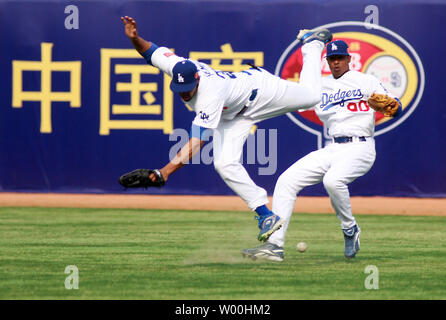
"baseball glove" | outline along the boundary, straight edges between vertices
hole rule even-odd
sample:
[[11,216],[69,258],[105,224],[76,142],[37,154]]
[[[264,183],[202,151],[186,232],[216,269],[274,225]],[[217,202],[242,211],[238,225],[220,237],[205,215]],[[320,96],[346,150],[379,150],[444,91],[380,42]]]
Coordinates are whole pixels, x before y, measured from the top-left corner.
[[[123,175],[119,179],[119,183],[123,186],[127,188],[138,188],[157,187],[161,187],[165,185],[165,180],[160,171],[156,169],[137,169]],[[155,177],[155,181],[150,180],[150,175],[153,173]]]
[[369,98],[367,102],[369,106],[377,112],[379,112],[388,117],[390,117],[394,116],[396,112],[397,112],[400,105],[400,102],[396,99],[390,97],[384,94],[379,94],[373,93],[371,97]]

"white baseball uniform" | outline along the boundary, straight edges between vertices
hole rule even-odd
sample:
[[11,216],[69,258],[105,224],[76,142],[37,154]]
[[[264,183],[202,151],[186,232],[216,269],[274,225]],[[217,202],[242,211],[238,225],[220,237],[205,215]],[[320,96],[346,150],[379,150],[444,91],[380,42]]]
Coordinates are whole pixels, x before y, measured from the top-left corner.
[[[347,229],[357,224],[351,210],[349,191],[347,185],[359,177],[367,173],[374,163],[376,157],[374,136],[375,120],[375,111],[367,105],[367,100],[374,92],[388,94],[386,90],[376,77],[355,71],[349,71],[336,80],[330,75],[322,79],[322,101],[314,107],[316,113],[327,128],[333,142],[323,148],[310,153],[296,162],[279,177],[274,191],[272,211],[285,220],[284,226],[273,234],[268,241],[282,247],[285,241],[285,235],[292,213],[297,194],[305,187],[318,183],[322,181],[329,196],[336,215],[340,219],[342,229]],[[338,143],[334,141],[347,141],[351,139],[351,142]]]
[[[240,160],[243,152],[243,146],[249,134],[252,125],[259,121],[277,116],[292,111],[309,108],[321,100],[321,54],[325,44],[319,41],[312,41],[302,46],[303,64],[299,83],[284,80],[260,68],[234,73],[218,71],[214,70],[204,63],[191,60],[197,67],[200,80],[197,93],[186,103],[195,110],[196,114],[193,124],[205,128],[213,129],[213,141],[214,165],[217,171],[229,187],[245,201],[252,210],[267,203],[267,192],[252,181]],[[153,52],[151,59],[152,64],[172,77],[172,70],[176,63],[185,59],[173,54],[168,48],[160,47]]]

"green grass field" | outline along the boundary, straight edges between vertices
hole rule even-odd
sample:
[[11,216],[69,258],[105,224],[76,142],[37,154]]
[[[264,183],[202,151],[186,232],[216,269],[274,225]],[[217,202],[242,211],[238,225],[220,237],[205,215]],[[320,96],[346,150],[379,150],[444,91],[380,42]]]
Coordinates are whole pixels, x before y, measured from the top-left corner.
[[[189,299],[197,300],[220,299],[286,300],[305,299],[446,299],[446,217],[415,217],[358,215],[357,219],[362,229],[361,250],[355,259],[347,261],[343,256],[343,239],[337,218],[331,214],[295,214],[289,226],[285,248],[285,261],[280,263],[245,260],[240,253],[241,249],[258,245],[256,238],[258,229],[252,212],[214,212],[44,208],[0,208],[0,299],[159,299],[166,300]],[[64,272],[67,265],[75,265],[79,271],[79,289],[66,290],[64,283],[67,276]],[[365,282],[368,275],[364,269],[369,265],[377,266],[379,273],[379,289],[365,289]],[[306,241],[309,247],[306,253],[298,253],[295,248],[298,241]]]

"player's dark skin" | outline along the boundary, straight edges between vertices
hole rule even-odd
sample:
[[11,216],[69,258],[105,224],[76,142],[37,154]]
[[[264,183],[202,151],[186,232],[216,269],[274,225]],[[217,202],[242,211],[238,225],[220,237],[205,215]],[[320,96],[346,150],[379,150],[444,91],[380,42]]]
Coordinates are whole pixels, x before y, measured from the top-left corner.
[[[149,50],[152,44],[151,42],[147,41],[142,38],[138,36],[138,32],[135,20],[129,16],[121,17],[121,19],[125,26],[125,32],[131,41],[136,50],[142,55],[145,51]],[[190,101],[196,93],[198,88],[199,82],[199,77],[197,84],[193,90],[186,92],[180,92],[179,94],[181,98],[185,101]]]
[[[205,142],[193,136],[186,145],[182,147],[182,148],[175,158],[165,165],[160,171],[166,182],[169,176],[169,175],[181,168],[186,163],[201,149]],[[152,43],[138,36],[138,32],[136,22],[134,19],[128,16],[121,17],[125,27],[125,33],[132,43],[134,47],[141,55],[151,47]],[[197,84],[192,91],[178,93],[185,102],[191,100],[196,93],[198,89],[200,79],[198,78]],[[151,174],[150,179],[155,182],[156,179],[155,174]]]
[[351,60],[351,56],[343,55],[333,55],[326,58],[330,69],[334,78],[337,79],[341,77],[343,75],[348,71],[349,71],[349,64]]
[[187,102],[188,101],[189,101],[193,98],[196,93],[198,89],[200,78],[198,77],[197,81],[198,81],[196,85],[192,91],[184,92],[180,92],[178,93],[183,100]]

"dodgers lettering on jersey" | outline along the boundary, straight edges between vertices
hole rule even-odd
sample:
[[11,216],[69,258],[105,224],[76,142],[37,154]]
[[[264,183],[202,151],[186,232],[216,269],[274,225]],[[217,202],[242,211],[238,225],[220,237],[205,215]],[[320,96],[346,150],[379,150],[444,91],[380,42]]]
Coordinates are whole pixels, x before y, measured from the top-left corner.
[[361,89],[347,90],[341,91],[341,89],[339,89],[335,94],[331,93],[331,94],[324,92],[322,94],[321,104],[321,108],[325,111],[339,104],[342,108],[346,102],[361,99],[363,98],[363,93],[362,95]]
[[355,71],[348,71],[338,79],[334,79],[332,75],[322,78],[322,100],[314,109],[320,119],[328,129],[328,134],[333,137],[346,136],[374,136],[375,122],[375,111],[367,105],[367,99],[374,93],[389,94],[383,86],[374,76]]
[[[200,75],[199,89],[192,99],[186,102],[195,110],[196,114],[193,124],[205,128],[209,128],[213,129],[217,127],[221,119],[230,120],[234,118],[245,106],[249,101],[252,91],[256,89],[259,85],[260,79],[256,76],[262,71],[251,70],[234,73],[214,70],[207,65],[198,61],[190,60],[197,66],[199,77]],[[171,76],[173,67],[176,63],[185,59],[174,54],[167,48],[160,47],[153,52],[151,59],[153,65]]]

